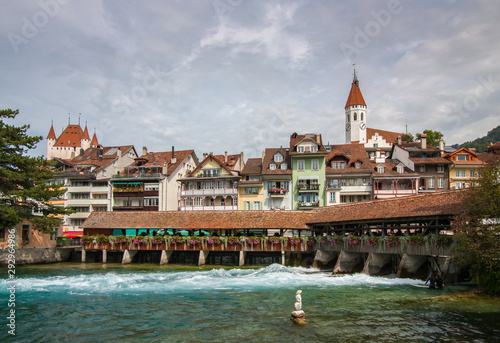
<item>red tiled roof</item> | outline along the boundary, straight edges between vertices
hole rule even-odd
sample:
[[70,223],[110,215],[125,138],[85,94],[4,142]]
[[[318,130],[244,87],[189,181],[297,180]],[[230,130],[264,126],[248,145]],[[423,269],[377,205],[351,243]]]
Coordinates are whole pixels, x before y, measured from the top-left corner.
[[49,132],[46,138],[49,139],[57,139],[57,138],[53,127],[52,124]]
[[[287,149],[283,148],[266,148],[264,156],[262,170],[262,174],[267,175],[292,175],[291,164],[291,158]],[[274,156],[278,152],[283,155],[283,162],[278,162],[274,162]],[[277,165],[275,170],[270,170],[269,165],[273,162]],[[287,169],[281,169],[281,165],[285,161],[287,164]]]
[[307,141],[313,142],[318,145],[318,151],[315,153],[309,152],[304,154],[326,154],[327,152],[322,142],[322,139],[321,134],[314,134],[314,137],[310,137],[306,135],[298,135],[297,133],[293,133],[290,137],[290,145],[289,154],[291,155],[302,154],[304,153],[298,153],[297,150],[297,145],[302,142]]
[[[98,148],[92,148],[86,149],[82,155],[77,156],[68,162],[72,165],[78,165],[82,166],[90,165],[98,167],[94,170],[97,171],[115,161],[119,150],[121,151],[122,155],[128,151],[134,148],[133,145],[126,145],[128,146],[108,147],[102,147],[102,158],[100,161],[98,154]],[[112,149],[114,149],[112,153],[111,152]]]
[[86,125],[85,128],[83,132],[83,137],[81,138],[88,140],[90,140],[90,138],[87,127]]
[[498,143],[490,144],[490,146],[486,147],[484,151],[487,153],[491,153],[498,154],[500,151],[500,142],[496,142]]
[[451,164],[453,163],[449,160],[445,158],[441,157],[428,157],[426,158],[422,157],[416,158],[418,157],[411,157],[410,160],[414,162],[416,164]]
[[243,175],[260,175],[262,172],[262,159],[260,158],[249,158],[246,163],[241,173]]
[[236,229],[240,230],[247,229],[309,229],[305,223],[313,215],[314,211],[162,211],[160,212],[92,212],[82,225],[81,227],[85,229],[170,229],[168,228],[193,230]]
[[458,213],[465,194],[464,190],[449,191],[423,194],[419,195],[381,200],[377,200],[320,208],[315,213],[307,222],[309,225],[322,223],[378,220],[397,218],[426,217],[433,216],[452,216]]
[[81,147],[81,141],[83,138],[83,131],[79,125],[68,125],[64,131],[61,134],[54,145],[54,146],[59,147]]
[[99,144],[96,136],[96,133],[94,133],[93,136],[91,143],[91,146],[97,146]]
[[397,140],[398,136],[402,136],[402,133],[393,132],[389,131],[371,128],[367,128],[367,140],[371,139],[376,134],[374,133],[378,133],[379,136],[383,137],[386,141],[387,142],[393,143],[397,143]]
[[355,78],[352,83],[351,88],[345,107],[346,108],[353,105],[362,105],[366,106],[366,104],[363,97],[359,87],[359,81]]
[[212,154],[213,158],[217,159],[220,163],[227,167],[228,169],[233,170],[237,167],[237,164],[241,156],[240,154],[236,154],[234,155],[227,155],[227,163],[225,160],[225,155],[213,155]]
[[[374,166],[370,161],[367,155],[365,148],[363,144],[342,144],[340,145],[330,145],[331,151],[325,158],[326,167],[325,170],[326,174],[351,173],[362,173],[371,172]],[[333,169],[331,166],[331,162],[334,158],[341,156],[345,158],[347,165],[345,169]],[[355,162],[361,162],[361,168],[355,168]]]
[[[176,158],[176,163],[172,164],[172,151],[160,152],[150,152],[143,156],[137,157],[135,161],[141,161],[145,162],[140,166],[149,166],[162,168],[165,164],[167,167],[167,175],[171,175],[180,164],[189,156],[195,151],[193,150],[187,150],[175,151],[174,149],[174,154]],[[135,162],[128,167],[138,166],[139,165]]]
[[477,158],[482,161],[488,164],[492,163],[498,160],[500,160],[500,155],[498,154],[483,152],[485,153],[479,153]]

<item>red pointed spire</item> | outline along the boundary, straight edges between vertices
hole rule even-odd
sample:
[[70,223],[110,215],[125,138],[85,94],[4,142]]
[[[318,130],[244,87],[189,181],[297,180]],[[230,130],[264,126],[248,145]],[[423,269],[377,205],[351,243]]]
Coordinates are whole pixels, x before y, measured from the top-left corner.
[[96,135],[95,131],[91,142],[91,147],[96,146],[99,144],[96,136]]
[[346,108],[353,105],[362,105],[366,106],[366,104],[363,97],[359,87],[359,82],[357,78],[356,72],[354,69],[354,77],[351,88],[345,107]]
[[48,139],[52,139],[56,140],[57,138],[55,134],[55,132],[52,124],[51,127],[47,137],[46,138]]
[[85,126],[85,130],[84,128],[82,139],[85,139],[90,140],[90,137],[88,131],[87,126]]

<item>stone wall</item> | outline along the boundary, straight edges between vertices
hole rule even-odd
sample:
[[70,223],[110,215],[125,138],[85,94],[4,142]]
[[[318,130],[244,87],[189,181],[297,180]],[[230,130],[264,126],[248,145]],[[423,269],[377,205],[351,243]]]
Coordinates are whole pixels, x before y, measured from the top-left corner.
[[[32,264],[51,263],[68,261],[74,248],[66,248],[47,247],[43,248],[16,248],[16,252],[15,254],[16,258],[15,265]],[[8,261],[8,249],[0,249],[0,265],[7,265]]]

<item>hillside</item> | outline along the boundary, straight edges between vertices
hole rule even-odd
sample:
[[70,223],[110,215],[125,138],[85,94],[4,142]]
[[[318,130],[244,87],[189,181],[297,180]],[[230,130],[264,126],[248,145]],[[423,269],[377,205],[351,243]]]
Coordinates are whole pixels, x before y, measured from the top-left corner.
[[491,144],[491,143],[495,143],[500,141],[500,125],[488,132],[487,135],[482,137],[483,138],[478,138],[472,141],[469,141],[459,145],[457,144],[453,145],[453,147],[458,148],[462,147],[471,148],[476,148],[478,153],[479,152],[483,152],[485,148]]

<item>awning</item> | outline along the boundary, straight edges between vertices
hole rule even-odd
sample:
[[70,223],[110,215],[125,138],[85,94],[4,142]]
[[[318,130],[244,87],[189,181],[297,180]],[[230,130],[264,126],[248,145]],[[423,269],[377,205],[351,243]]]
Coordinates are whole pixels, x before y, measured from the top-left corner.
[[64,232],[63,235],[64,236],[68,238],[82,237],[81,236],[83,235],[83,231],[66,231],[68,232]]
[[123,185],[128,183],[126,182],[113,182],[113,185],[119,185],[117,184]]

